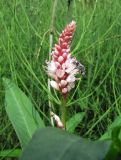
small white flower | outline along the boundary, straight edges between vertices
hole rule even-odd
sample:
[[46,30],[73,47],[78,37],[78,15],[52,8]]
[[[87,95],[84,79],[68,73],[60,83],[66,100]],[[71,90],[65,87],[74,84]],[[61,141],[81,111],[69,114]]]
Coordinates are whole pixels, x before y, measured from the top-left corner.
[[64,76],[65,72],[65,71],[61,69],[57,69],[56,71],[56,75],[58,78],[62,78]]
[[66,80],[68,83],[74,82],[75,81],[75,77],[73,75],[69,75]]
[[56,66],[54,61],[50,61],[52,62],[47,62],[48,66],[48,74],[50,75],[54,75],[56,71]]
[[62,91],[63,94],[65,94],[69,91],[68,90],[67,88],[63,88]]
[[68,92],[73,88],[75,87],[75,83],[74,82],[70,82],[72,83],[69,83],[67,87],[68,91]]
[[52,80],[50,82],[51,86],[57,90],[59,90],[59,87],[57,82]]
[[60,85],[62,86],[60,87],[65,87],[67,85],[67,81],[65,80],[61,80]]

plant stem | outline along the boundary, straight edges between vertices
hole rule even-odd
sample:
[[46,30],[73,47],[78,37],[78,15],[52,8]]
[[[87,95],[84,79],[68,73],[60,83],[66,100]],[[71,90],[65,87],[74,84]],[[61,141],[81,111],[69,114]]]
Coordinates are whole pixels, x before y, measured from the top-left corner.
[[66,129],[66,99],[67,98],[63,97],[62,96],[60,109],[61,115],[61,120],[63,124],[65,129]]
[[68,10],[67,11],[67,21],[69,24],[72,20],[72,14],[73,8],[72,10],[73,4],[73,0],[68,0],[67,3]]
[[[50,29],[50,40],[49,55],[49,61],[51,61],[51,54],[53,42],[53,38],[54,28],[54,24],[56,12],[57,4],[58,0],[54,0],[53,5],[52,11],[52,15]],[[51,125],[54,126],[53,118],[51,117],[52,109],[52,102],[51,104],[50,100],[48,100],[49,106],[50,117],[51,121]],[[49,92],[51,92],[50,85],[50,80],[48,77],[48,88]]]

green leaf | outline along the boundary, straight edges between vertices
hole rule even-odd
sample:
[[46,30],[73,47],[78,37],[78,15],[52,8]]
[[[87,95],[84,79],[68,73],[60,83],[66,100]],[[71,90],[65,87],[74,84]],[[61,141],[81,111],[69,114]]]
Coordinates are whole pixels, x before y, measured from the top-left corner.
[[117,151],[121,153],[121,127],[115,127],[112,132],[112,140],[114,144]]
[[119,153],[120,155],[121,151],[121,116],[118,116],[114,122],[109,126],[107,130],[104,134],[104,135],[101,136],[100,140],[104,140],[111,139],[112,141],[112,145],[110,150],[106,158],[106,160],[111,160],[109,159],[113,160],[117,159]]
[[107,130],[100,138],[100,140],[102,140],[111,139],[111,135],[114,128],[117,127],[121,127],[121,116],[118,116],[114,122],[109,126]]
[[107,155],[106,160],[114,160],[118,159],[118,157],[119,155],[121,159],[121,127],[117,127],[113,128],[113,129],[111,133],[112,145],[111,145],[109,153]]
[[9,149],[11,150],[6,150],[0,151],[0,157],[16,157],[20,156],[21,152],[21,149]]
[[46,127],[46,128],[38,130],[35,134],[30,142],[26,148],[23,152],[22,156],[21,156],[20,160],[55,160],[103,160],[105,157],[110,147],[111,143],[110,141],[95,141],[95,142],[87,140],[71,134],[63,130],[55,128],[50,127]]
[[72,117],[66,122],[66,127],[67,131],[70,131],[68,132],[73,133],[75,129],[82,120],[85,114],[84,112],[80,112],[82,113],[78,113],[76,114]]
[[5,95],[6,111],[13,126],[15,130],[20,141],[22,147],[25,147],[27,143],[28,143],[31,138],[33,134],[36,130],[38,128],[43,128],[44,126],[44,124],[38,113],[33,106],[31,102],[23,92],[12,82],[8,79],[5,79],[4,77],[3,81],[5,86]]

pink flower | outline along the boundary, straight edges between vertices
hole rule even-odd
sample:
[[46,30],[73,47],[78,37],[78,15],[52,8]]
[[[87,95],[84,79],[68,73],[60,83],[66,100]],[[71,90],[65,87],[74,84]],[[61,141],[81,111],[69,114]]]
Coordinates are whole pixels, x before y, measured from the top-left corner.
[[53,78],[54,79],[50,81],[52,87],[58,90],[63,94],[61,95],[66,95],[75,85],[75,81],[79,79],[75,77],[77,74],[81,74],[84,75],[85,73],[85,69],[83,65],[76,60],[76,58],[72,57],[70,51],[70,45],[76,26],[76,24],[73,20],[71,23],[67,25],[60,35],[59,39],[58,44],[55,44],[55,46],[51,54],[52,58],[53,59],[49,62],[47,62],[47,72],[49,76]]

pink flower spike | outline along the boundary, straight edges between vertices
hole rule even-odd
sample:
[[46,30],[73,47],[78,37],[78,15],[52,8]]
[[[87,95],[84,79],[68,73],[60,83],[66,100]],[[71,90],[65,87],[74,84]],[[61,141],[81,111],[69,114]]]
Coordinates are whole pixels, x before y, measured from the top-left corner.
[[56,43],[51,54],[52,60],[49,62],[47,62],[48,67],[46,68],[48,69],[47,72],[50,77],[54,79],[54,80],[51,81],[51,86],[57,90],[59,90],[61,94],[62,94],[65,98],[67,94],[75,85],[75,81],[79,78],[76,78],[76,75],[81,74],[79,75],[84,75],[85,73],[85,69],[83,65],[76,60],[77,59],[71,56],[70,48],[70,44],[74,34],[76,28],[76,24],[75,21],[72,21],[71,23],[67,25],[60,35],[59,38],[57,45]]

